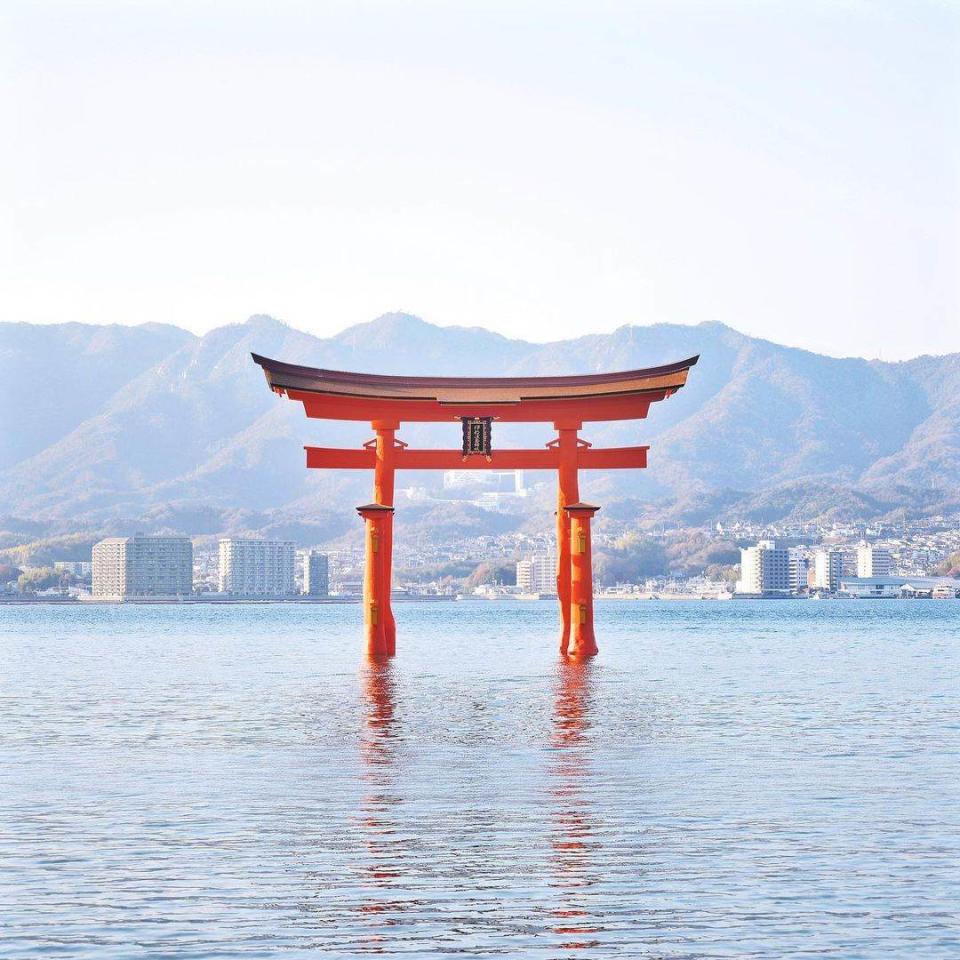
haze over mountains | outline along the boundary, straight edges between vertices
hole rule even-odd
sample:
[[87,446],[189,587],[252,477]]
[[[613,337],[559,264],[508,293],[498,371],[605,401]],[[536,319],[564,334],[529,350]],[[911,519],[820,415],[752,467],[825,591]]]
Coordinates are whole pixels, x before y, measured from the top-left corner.
[[[387,373],[466,375],[530,375],[606,371],[654,365],[701,354],[685,389],[654,407],[646,422],[586,425],[583,436],[599,444],[652,443],[649,470],[591,475],[583,491],[620,515],[641,513],[704,523],[731,513],[771,519],[789,515],[883,516],[903,507],[919,512],[960,507],[960,354],[921,358],[902,363],[830,358],[748,337],[720,324],[632,326],[571,341],[540,344],[512,340],[479,328],[435,327],[409,315],[394,312],[326,339],[304,333],[264,315],[199,336],[167,325],[116,326],[0,324],[0,365],[7,388],[0,456],[0,525],[41,531],[143,527],[202,533],[245,530],[284,532],[315,542],[336,534],[353,520],[351,507],[369,495],[369,476],[305,470],[302,444],[356,445],[369,437],[369,427],[306,420],[301,406],[271,395],[250,351],[301,364]],[[456,446],[459,426],[404,427],[402,438],[414,443]],[[495,427],[496,445],[540,444],[550,438],[549,427]],[[409,476],[400,485],[438,483],[439,477]]]

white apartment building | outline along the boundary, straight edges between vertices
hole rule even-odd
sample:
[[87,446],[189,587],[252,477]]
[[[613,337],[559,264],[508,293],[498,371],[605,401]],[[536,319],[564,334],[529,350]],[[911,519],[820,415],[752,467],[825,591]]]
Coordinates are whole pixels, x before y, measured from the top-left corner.
[[817,552],[814,558],[814,588],[834,592],[839,589],[841,578],[844,574],[844,552],[837,550],[822,550]]
[[780,546],[773,540],[760,540],[756,546],[741,549],[741,579],[736,582],[736,593],[764,595],[789,594],[791,590],[790,550]]
[[244,597],[281,597],[295,594],[295,545],[292,541],[234,538],[227,538],[219,540],[219,592]]
[[95,598],[107,600],[121,600],[142,597],[167,597],[188,596],[192,594],[193,549],[191,540],[185,537],[145,536],[138,534],[132,537],[116,537],[108,538],[94,545],[92,555],[92,593]]
[[790,548],[789,553],[789,579],[791,592],[796,593],[805,592],[809,584],[809,570],[812,563],[806,548]]
[[544,553],[519,561],[516,566],[516,583],[521,593],[530,594],[555,594],[557,590],[557,562],[555,553]]
[[893,569],[893,561],[891,553],[885,549],[862,544],[857,550],[857,578],[889,577]]

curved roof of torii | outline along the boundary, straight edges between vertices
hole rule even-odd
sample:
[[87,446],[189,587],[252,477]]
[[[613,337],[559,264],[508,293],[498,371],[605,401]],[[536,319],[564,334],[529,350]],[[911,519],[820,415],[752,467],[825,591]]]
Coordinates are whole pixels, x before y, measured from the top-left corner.
[[488,403],[515,403],[528,399],[591,398],[675,389],[684,385],[688,371],[699,360],[698,356],[663,366],[600,374],[530,377],[434,377],[381,375],[329,370],[295,365],[252,354],[253,360],[262,367],[271,388],[392,400],[431,400],[443,403],[481,402]]

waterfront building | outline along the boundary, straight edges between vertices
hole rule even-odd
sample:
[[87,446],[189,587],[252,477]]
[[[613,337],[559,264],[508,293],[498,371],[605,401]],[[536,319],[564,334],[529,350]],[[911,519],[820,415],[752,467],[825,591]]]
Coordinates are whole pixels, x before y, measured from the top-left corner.
[[838,550],[829,549],[818,551],[814,556],[814,580],[813,585],[815,589],[836,592],[839,588],[841,578],[844,574],[844,553]]
[[860,578],[842,578],[840,592],[849,597],[864,598],[932,597],[945,598],[951,595],[956,596],[957,582],[948,578],[918,577],[879,576]]
[[244,597],[282,597],[295,595],[295,546],[293,541],[235,538],[224,538],[219,541],[219,592]]
[[893,567],[892,555],[889,550],[867,545],[861,545],[857,550],[857,578],[887,577],[892,573]]
[[774,540],[761,540],[755,546],[741,549],[741,579],[736,582],[736,593],[763,596],[789,595],[791,591],[790,560],[790,550]]
[[806,548],[789,548],[788,555],[790,592],[797,594],[806,592],[809,585],[810,558]]
[[548,552],[519,561],[516,566],[516,584],[520,593],[529,594],[547,594],[552,595],[556,593],[556,553]]
[[308,596],[325,597],[329,596],[329,566],[328,555],[312,550],[304,554],[303,577],[303,593]]
[[534,592],[533,584],[534,578],[534,572],[532,560],[525,559],[517,562],[516,567],[516,584],[521,593],[528,594]]
[[138,534],[132,537],[110,537],[94,545],[92,557],[92,593],[95,598],[120,600],[144,597],[179,597],[192,595],[192,572],[193,552],[191,540],[186,537],[148,536]]

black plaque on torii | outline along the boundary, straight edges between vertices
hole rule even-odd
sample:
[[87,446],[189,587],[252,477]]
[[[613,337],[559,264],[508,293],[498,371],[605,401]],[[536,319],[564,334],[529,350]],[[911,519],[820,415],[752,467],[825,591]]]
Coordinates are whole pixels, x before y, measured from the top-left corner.
[[483,455],[490,461],[492,450],[492,423],[493,417],[461,417],[462,429],[462,450],[463,458],[474,455]]

